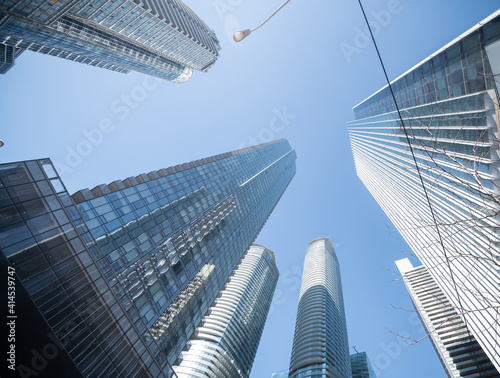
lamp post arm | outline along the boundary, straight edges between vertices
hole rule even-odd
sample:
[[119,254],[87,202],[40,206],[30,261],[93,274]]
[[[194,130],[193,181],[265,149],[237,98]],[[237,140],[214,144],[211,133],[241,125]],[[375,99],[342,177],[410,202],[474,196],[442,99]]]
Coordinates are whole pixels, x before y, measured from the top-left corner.
[[250,30],[250,32],[252,32],[256,30],[262,26],[267,22],[277,13],[289,2],[292,0],[286,0],[280,7],[269,16],[266,20],[256,27]]
[[233,40],[236,42],[240,42],[241,41],[248,36],[254,31],[261,27],[262,26],[267,22],[277,13],[288,3],[292,0],[286,0],[280,7],[269,16],[266,20],[256,27],[252,29],[248,29],[236,32],[233,36]]

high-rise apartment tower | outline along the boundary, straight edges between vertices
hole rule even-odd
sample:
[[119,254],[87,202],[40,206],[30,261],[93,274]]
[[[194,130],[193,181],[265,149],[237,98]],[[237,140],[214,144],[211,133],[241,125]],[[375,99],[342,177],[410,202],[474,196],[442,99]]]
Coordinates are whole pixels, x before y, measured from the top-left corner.
[[465,323],[500,372],[500,277],[498,263],[500,259],[500,223],[499,116],[499,93],[496,79],[500,73],[500,11],[497,11],[393,81],[391,85],[400,111],[403,123],[399,118],[389,87],[384,87],[354,107],[355,120],[349,124],[349,133],[358,175],[429,272],[451,303],[464,317]]
[[179,365],[173,367],[179,378],[199,377],[236,378],[249,377],[251,369],[272,300],[279,274],[277,269],[273,251],[254,243],[235,269],[202,321],[201,325],[196,329],[194,338],[187,343],[188,350],[180,354]]
[[431,341],[449,378],[462,377],[500,377],[497,371],[476,340],[467,328],[463,320],[457,311],[451,304],[424,266],[414,267],[408,259],[406,258],[395,262],[400,272],[413,303],[429,335]]
[[300,292],[296,323],[289,374],[290,378],[305,378],[309,377],[334,378],[351,378],[351,370],[346,322],[341,281],[339,263],[334,249],[329,239],[325,238],[319,238],[310,242],[306,252]]
[[192,10],[179,0],[63,0],[55,1],[33,0],[0,1],[0,73],[6,73],[14,64],[17,57],[25,50],[34,51],[123,73],[135,71],[176,82],[184,82],[190,78],[194,70],[206,71],[216,62],[220,48],[219,42],[214,33]]

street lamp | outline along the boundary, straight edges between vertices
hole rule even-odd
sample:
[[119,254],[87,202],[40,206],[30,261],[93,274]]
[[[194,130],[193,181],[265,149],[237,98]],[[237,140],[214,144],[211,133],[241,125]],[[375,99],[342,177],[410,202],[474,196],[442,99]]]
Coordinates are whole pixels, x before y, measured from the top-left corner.
[[269,16],[266,20],[256,27],[252,29],[248,29],[234,33],[233,38],[234,42],[239,42],[245,38],[253,32],[262,26],[277,13],[289,2],[292,0],[286,0],[278,9]]
[[4,145],[4,141],[0,139],[0,147],[3,147]]

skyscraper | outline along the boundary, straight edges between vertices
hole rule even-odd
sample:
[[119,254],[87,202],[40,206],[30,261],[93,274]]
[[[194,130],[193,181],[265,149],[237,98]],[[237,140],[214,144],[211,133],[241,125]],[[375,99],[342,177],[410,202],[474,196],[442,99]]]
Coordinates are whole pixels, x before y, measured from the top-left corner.
[[350,357],[352,374],[352,378],[376,378],[376,375],[371,364],[366,352],[361,352],[350,355]]
[[26,50],[38,52],[123,73],[135,71],[176,82],[184,82],[190,78],[194,70],[207,71],[217,60],[220,48],[218,40],[214,33],[192,10],[179,0],[87,0],[83,1],[71,0],[47,1],[16,0],[0,2],[0,73],[5,73],[14,65],[16,57]]
[[194,338],[188,342],[188,350],[181,353],[178,366],[174,366],[174,370],[179,377],[202,377],[213,376],[219,378],[229,378],[248,377],[249,375],[267,317],[279,275],[273,252],[262,246],[253,244],[234,271],[207,314],[202,321],[201,325],[196,329]]
[[[12,315],[17,315],[17,345],[14,368],[54,377],[62,366],[70,375],[171,377],[173,373],[171,367],[240,260],[256,237],[295,173],[295,152],[284,139],[195,161],[80,191],[70,197],[50,161],[46,159],[0,165],[1,188],[0,259],[2,271],[11,271],[16,283],[17,304]],[[2,280],[2,292],[7,292],[6,280]]]
[[496,367],[500,371],[500,327],[498,320],[500,315],[499,234],[499,154],[498,135],[499,93],[495,78],[500,72],[500,12],[499,10],[439,50],[393,81],[391,85],[404,122],[400,121],[389,87],[384,87],[354,107],[356,120],[349,124],[349,133],[358,175],[435,280],[451,303],[464,317],[465,323]]
[[290,378],[322,377],[327,378],[351,378],[351,372],[347,331],[339,264],[333,246],[328,238],[319,238],[310,242],[306,252],[300,292],[296,324],[289,373]]
[[408,258],[395,261],[420,318],[424,324],[433,345],[438,354],[442,364],[446,371],[448,377],[499,377],[500,375],[473,336],[468,330],[464,322],[456,310],[451,304],[424,266],[414,267]]

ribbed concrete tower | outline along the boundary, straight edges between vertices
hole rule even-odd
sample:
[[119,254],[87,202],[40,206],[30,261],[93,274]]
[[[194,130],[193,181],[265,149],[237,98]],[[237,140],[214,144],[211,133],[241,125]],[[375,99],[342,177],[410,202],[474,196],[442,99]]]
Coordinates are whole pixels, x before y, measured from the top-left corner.
[[351,378],[351,372],[346,323],[339,264],[333,246],[328,238],[321,238],[310,241],[306,254],[302,279],[294,338],[289,377],[294,378],[320,377],[331,378]]
[[199,327],[196,332],[196,337],[188,343],[188,351],[182,353],[179,366],[173,367],[179,377],[207,377],[226,378],[248,377],[254,360],[279,276],[273,252],[262,246],[253,244],[230,278]]
[[448,377],[456,378],[461,377],[500,377],[496,369],[475,338],[468,330],[463,319],[452,305],[430,274],[425,266],[414,267],[408,258],[395,261],[406,287],[419,316],[426,328],[430,339],[439,357]]

